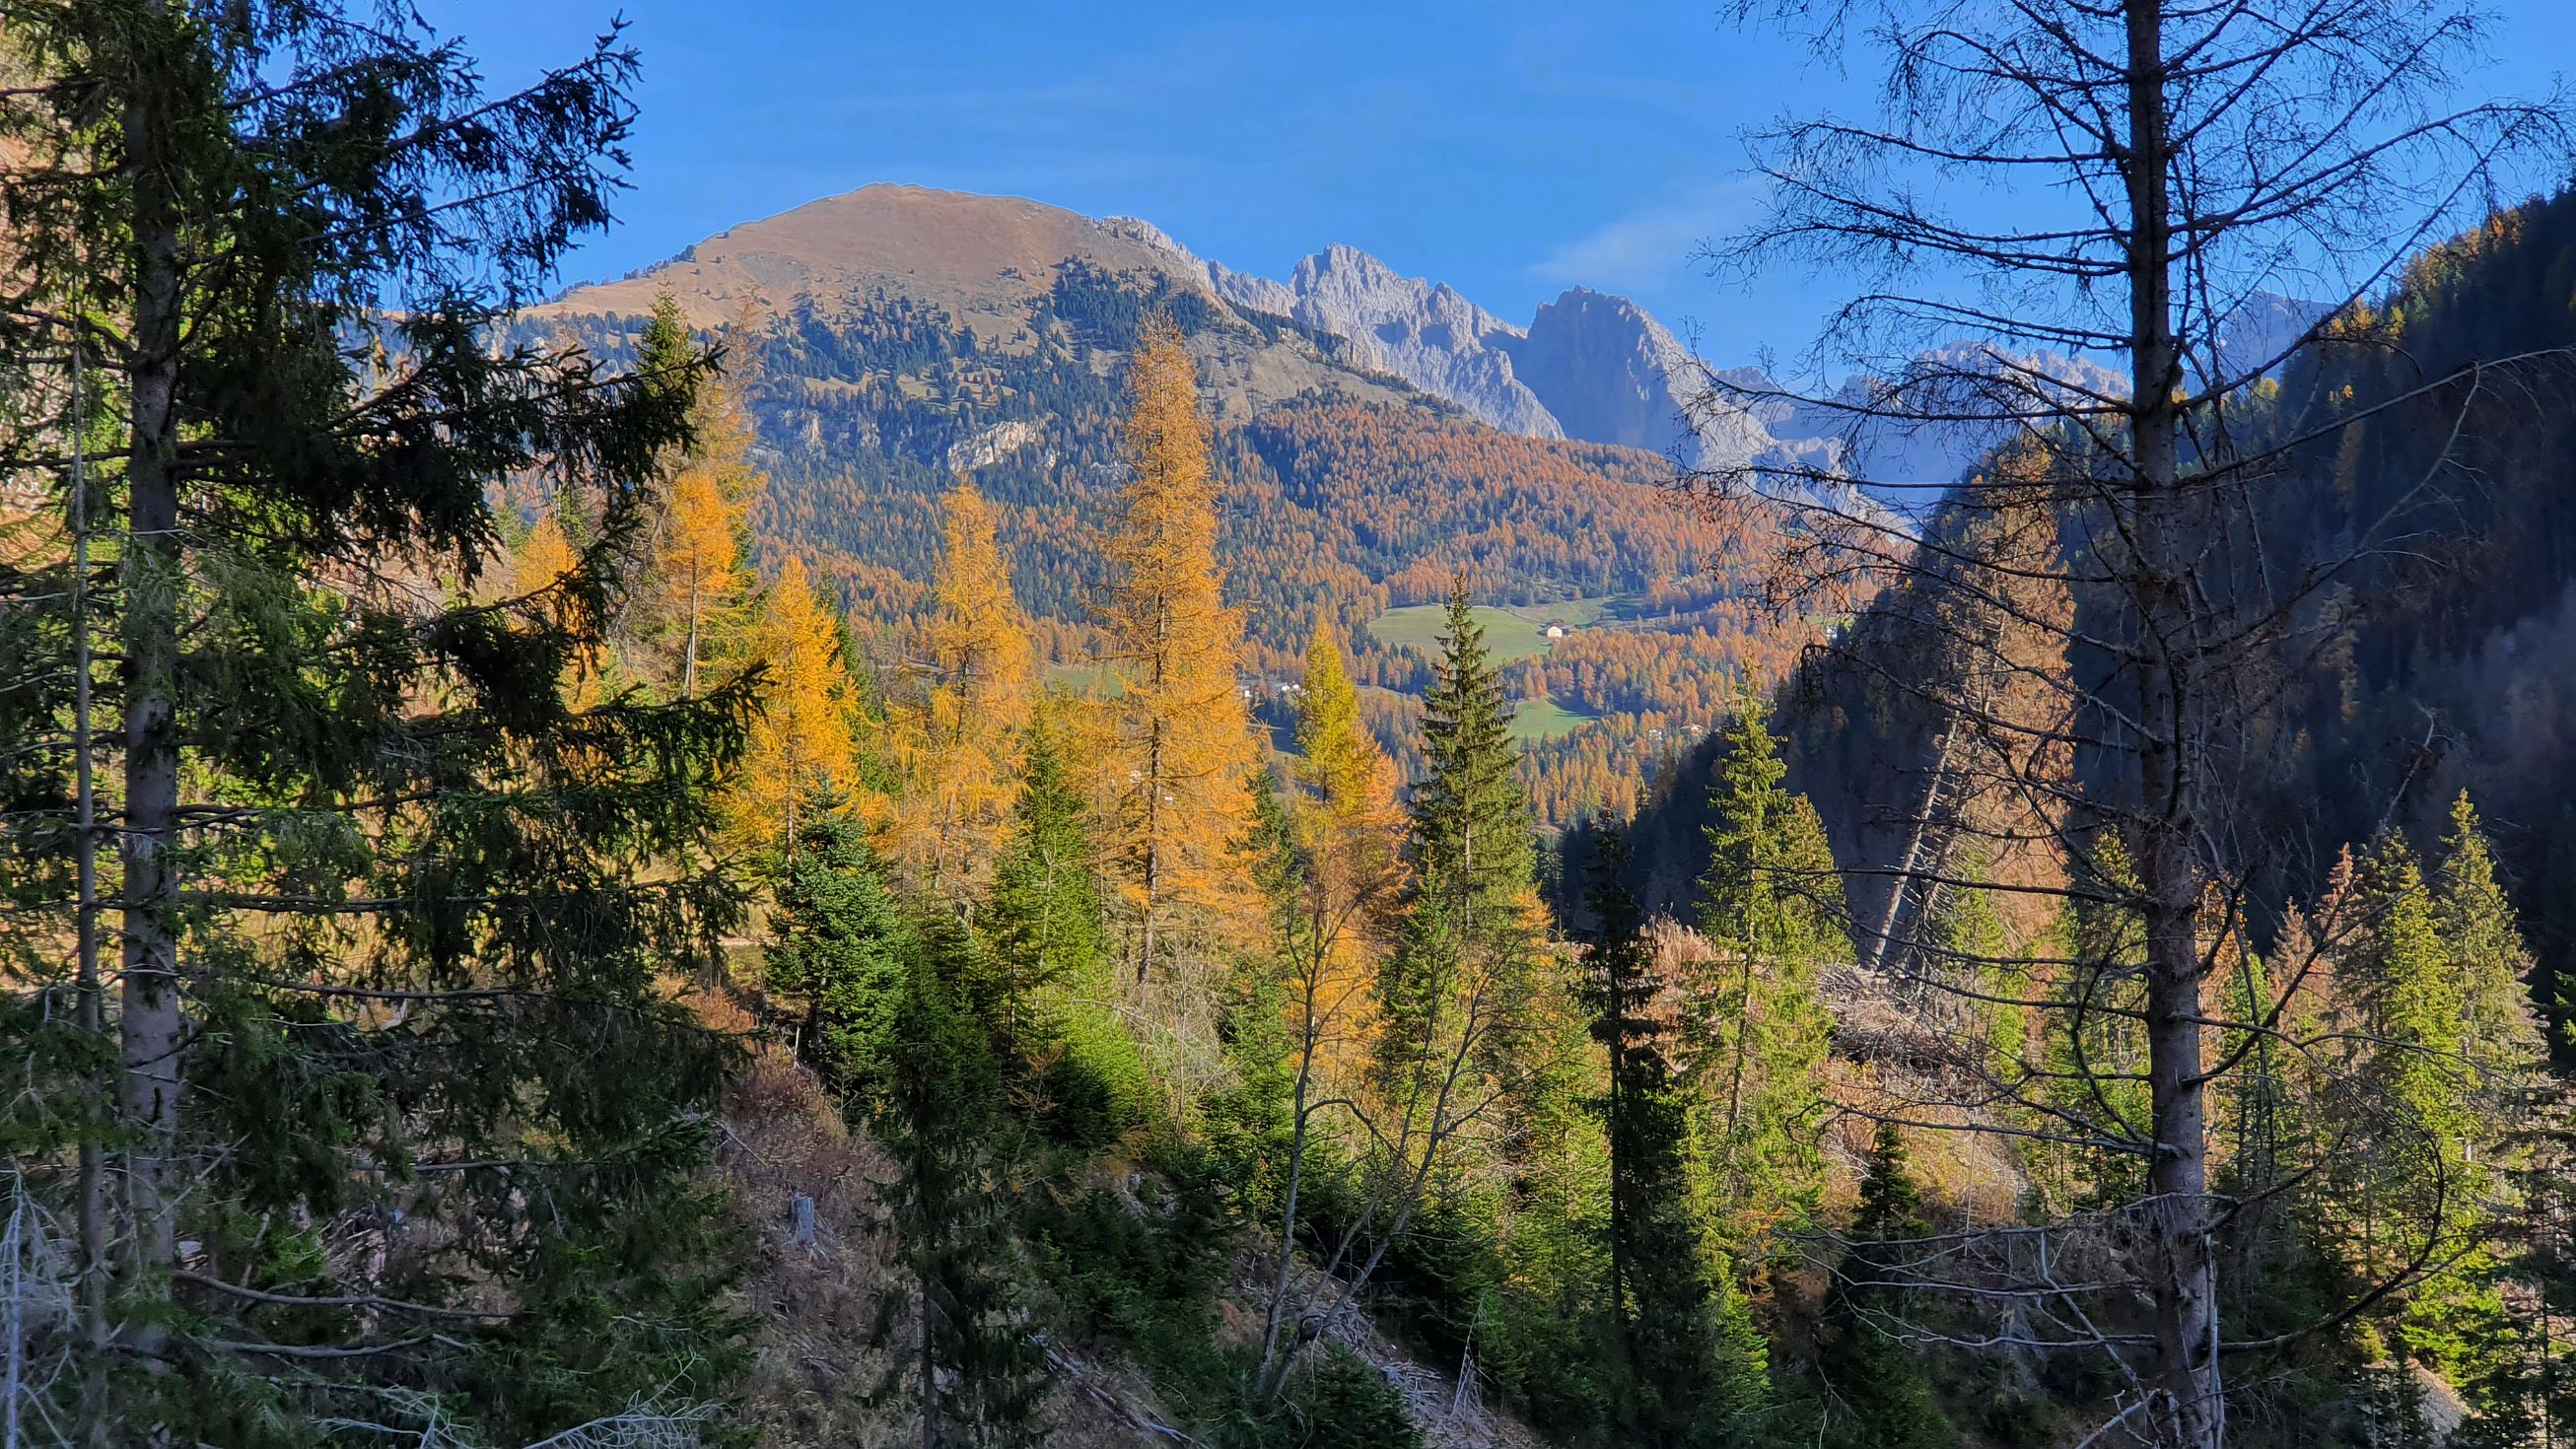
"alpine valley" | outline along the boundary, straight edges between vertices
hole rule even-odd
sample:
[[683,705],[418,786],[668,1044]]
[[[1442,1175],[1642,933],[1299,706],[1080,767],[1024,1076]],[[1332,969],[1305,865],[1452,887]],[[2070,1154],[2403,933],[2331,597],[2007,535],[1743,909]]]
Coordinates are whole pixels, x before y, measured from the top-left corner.
[[[673,132],[638,127],[645,47],[617,20],[523,91],[487,92],[526,37],[478,53],[384,0],[0,0],[0,1316],[0,1449],[1135,1449],[2550,1449],[2576,1441],[2576,456],[2576,107],[2450,94],[2479,0],[1872,0],[1850,58],[1881,60],[1882,123],[1792,116],[1749,142],[1764,185],[1725,264],[1830,318],[1818,377],[1721,366],[1630,299],[1578,287],[1518,318],[1340,244],[1262,277],[1198,255],[1151,222],[914,186],[874,185],[729,229],[624,279],[555,291]],[[1053,186],[1052,136],[971,110],[939,76],[969,74],[1015,118],[1055,101],[989,74],[998,47],[1045,38],[1044,81],[1140,101],[1096,43],[1119,7],[1028,7],[954,45],[881,45],[885,67],[680,116],[696,154],[760,155],[778,120],[878,105]],[[1568,61],[1508,127],[1455,126],[1512,168],[1472,220],[1297,126],[1298,163],[1510,267],[1536,225],[1623,234],[1527,144],[1599,100]],[[739,6],[757,20],[640,0],[732,45],[830,33],[842,6]],[[1221,226],[1190,176],[1274,177],[1275,156],[1208,157],[1149,192]],[[1262,53],[1261,103],[1338,108],[1346,91]],[[891,163],[821,128],[804,187]],[[1618,74],[1661,106],[1750,104],[1734,87]],[[1530,33],[1455,6],[1421,40]],[[1803,23],[1844,5],[1729,4]]]
[[[575,288],[532,314],[526,326],[624,357],[667,290],[697,330],[723,339],[756,425],[771,482],[749,511],[759,550],[800,554],[895,651],[936,567],[941,494],[963,477],[994,502],[1018,590],[1059,678],[1087,679],[1100,644],[1089,613],[1098,550],[1077,546],[1106,522],[1124,476],[1116,429],[1127,356],[1147,316],[1167,313],[1186,335],[1217,430],[1229,592],[1244,608],[1253,687],[1282,722],[1298,659],[1320,610],[1360,641],[1355,666],[1376,733],[1409,764],[1409,719],[1427,682],[1437,607],[1457,570],[1468,570],[1506,657],[1542,820],[1559,826],[1585,810],[1625,812],[1665,751],[1705,732],[1744,681],[1773,679],[1815,631],[1756,605],[1773,518],[1751,505],[1684,514],[1662,490],[1677,471],[1760,462],[1829,467],[1843,448],[1832,418],[1721,400],[1719,383],[1767,387],[1757,372],[1715,373],[1635,302],[1578,288],[1541,307],[1525,328],[1345,245],[1305,257],[1283,283],[1201,259],[1145,220],[1093,219],[1027,200],[878,184],[723,232],[624,280]],[[1903,464],[1954,477],[1980,443],[1965,437]]]

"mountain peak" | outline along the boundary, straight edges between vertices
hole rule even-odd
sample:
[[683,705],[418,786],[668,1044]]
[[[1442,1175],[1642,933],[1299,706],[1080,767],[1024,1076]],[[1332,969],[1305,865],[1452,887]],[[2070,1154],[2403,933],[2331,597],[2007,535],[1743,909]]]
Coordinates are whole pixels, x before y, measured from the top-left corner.
[[1344,243],[1334,243],[1296,263],[1287,283],[1271,295],[1272,307],[1308,325],[1340,335],[1350,343],[1355,360],[1459,404],[1479,420],[1510,431],[1547,439],[1565,436],[1543,403],[1515,378],[1508,346],[1520,337],[1520,331],[1471,303],[1449,285],[1403,275],[1374,255]]
[[1373,281],[1396,282],[1404,280],[1391,267],[1371,253],[1342,242],[1331,242],[1320,251],[1300,260],[1295,275],[1308,276],[1331,272],[1353,273]]
[[541,311],[640,314],[650,311],[659,289],[669,284],[694,326],[721,327],[743,314],[766,315],[806,302],[828,307],[876,291],[898,292],[935,303],[980,332],[1015,327],[1017,305],[1046,290],[1065,263],[1078,260],[1112,272],[1160,274],[1192,287],[1206,287],[1205,266],[1158,229],[1130,217],[1101,221],[1026,198],[978,194],[883,182],[830,196],[776,215],[727,228],[666,262],[616,282],[576,289]]
[[1722,410],[1695,426],[1684,417],[1702,390],[1699,365],[1665,327],[1630,299],[1578,286],[1542,308],[1527,331],[1480,308],[1450,283],[1409,276],[1362,248],[1336,241],[1299,260],[1284,283],[1200,258],[1152,222],[1127,215],[1096,219],[1032,200],[890,183],[867,186],[724,230],[661,265],[618,282],[574,290],[539,313],[644,315],[667,284],[696,326],[714,328],[807,306],[826,313],[863,306],[877,294],[906,297],[936,308],[991,345],[1029,347],[1030,323],[1069,266],[1080,264],[1115,278],[1154,278],[1158,287],[1197,292],[1247,312],[1279,315],[1343,340],[1339,357],[1274,358],[1235,379],[1247,398],[1293,396],[1330,373],[1364,392],[1384,385],[1352,372],[1395,377],[1491,426],[1527,436],[1628,444],[1699,466],[1805,445],[1780,442],[1752,417]]

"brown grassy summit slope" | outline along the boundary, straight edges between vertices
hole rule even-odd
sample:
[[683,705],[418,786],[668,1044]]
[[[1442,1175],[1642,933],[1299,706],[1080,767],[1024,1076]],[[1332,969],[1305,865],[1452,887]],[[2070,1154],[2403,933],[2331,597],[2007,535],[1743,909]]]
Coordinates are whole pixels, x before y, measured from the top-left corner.
[[1219,418],[1237,423],[1280,401],[1317,394],[1445,408],[1395,379],[1352,364],[1341,340],[1229,302],[1212,289],[1205,264],[1146,224],[1125,219],[1096,219],[1028,200],[881,183],[720,232],[670,260],[616,281],[577,287],[527,314],[540,324],[643,318],[664,286],[672,290],[692,325],[710,331],[748,324],[756,335],[784,325],[838,332],[895,302],[959,328],[990,355],[1026,358],[1039,349],[1042,333],[1078,351],[1100,354],[1097,366],[1114,372],[1117,349],[1102,338],[1074,336],[1061,308],[1066,287],[1087,295],[1111,289],[1181,314]]
[[846,299],[880,290],[907,295],[958,315],[988,337],[1049,287],[1065,263],[1078,260],[1114,273],[1157,273],[1201,292],[1205,284],[1181,259],[1089,217],[1022,198],[988,196],[882,183],[812,202],[775,216],[734,226],[691,247],[672,260],[618,281],[577,288],[537,312],[581,315],[646,313],[666,283],[678,294],[693,323],[710,328],[731,324],[746,308],[759,317],[809,299],[828,312]]

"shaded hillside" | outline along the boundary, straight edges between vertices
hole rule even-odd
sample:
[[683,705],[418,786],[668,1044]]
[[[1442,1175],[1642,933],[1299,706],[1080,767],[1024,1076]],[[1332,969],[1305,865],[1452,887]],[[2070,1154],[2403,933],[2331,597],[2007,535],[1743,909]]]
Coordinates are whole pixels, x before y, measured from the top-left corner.
[[[2576,191],[2528,203],[2416,259],[2384,306],[2348,320],[2341,337],[2290,369],[2281,386],[2278,427],[2329,429],[2306,450],[2298,488],[2282,490],[2270,527],[2279,536],[2338,537],[2424,487],[2435,448],[2465,418],[2460,462],[2439,478],[2443,507],[2406,538],[2402,553],[2351,579],[2351,596],[2367,605],[2325,670],[2308,680],[2265,805],[2281,831],[2318,839],[2363,838],[2386,813],[2428,839],[2453,793],[2467,787],[2485,810],[2542,965],[2541,1000],[2554,1001],[2576,945],[2576,566],[2576,357]],[[2333,427],[2335,413],[2424,389],[2475,359],[2508,360],[2480,378],[2443,383],[2397,411],[2371,421]]]
[[[2342,842],[2368,840],[2388,821],[2429,842],[2452,798],[2464,787],[2480,802],[2541,967],[2535,997],[2554,1004],[2576,947],[2576,592],[2576,433],[2567,406],[2576,378],[2576,192],[2531,202],[2418,258],[2382,305],[2361,311],[2253,400],[2248,423],[2261,436],[2308,439],[2267,499],[2263,529],[2278,565],[2327,552],[2386,513],[2408,520],[2399,544],[2346,569],[2333,599],[2353,616],[2320,665],[2287,682],[2293,704],[2283,736],[2254,743],[2255,775],[2240,782],[2262,836],[2278,845],[2276,870],[2259,887],[2270,902],[2313,897]],[[1920,807],[1940,717],[1913,695],[1918,685],[1938,693],[1941,654],[1901,617],[1920,600],[1897,600],[1863,617],[1834,656],[1809,659],[1778,699],[1797,784],[1816,798],[1846,869],[1863,873],[1892,867],[1905,847],[1901,821]],[[1639,856],[1657,860],[1657,897],[1670,903],[1695,871],[1700,796],[1714,761],[1704,749],[1667,783],[1638,825]],[[2337,418],[2420,390],[2421,396],[2364,423]],[[2476,378],[2443,381],[2474,358],[2506,361]],[[1866,917],[1873,886],[1857,882],[1853,909]],[[2455,463],[2433,465],[2460,422]],[[2432,483],[2441,506],[2408,511]]]

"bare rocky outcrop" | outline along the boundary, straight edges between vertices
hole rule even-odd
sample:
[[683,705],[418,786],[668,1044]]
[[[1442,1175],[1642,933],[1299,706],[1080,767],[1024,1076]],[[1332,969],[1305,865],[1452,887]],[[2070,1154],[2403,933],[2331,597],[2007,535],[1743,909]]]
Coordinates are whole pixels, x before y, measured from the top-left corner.
[[1284,289],[1293,297],[1287,316],[1349,341],[1355,362],[1402,378],[1423,390],[1452,401],[1479,420],[1507,431],[1549,439],[1568,436],[1543,401],[1515,375],[1512,350],[1525,334],[1473,304],[1448,285],[1400,275],[1376,257],[1338,243],[1299,261]]

